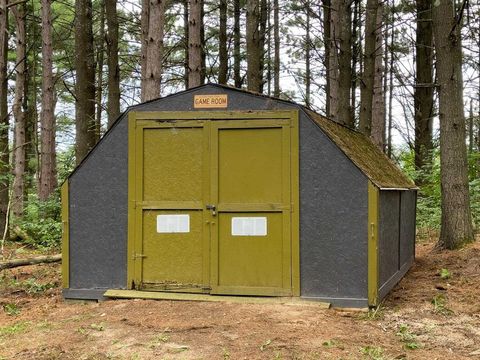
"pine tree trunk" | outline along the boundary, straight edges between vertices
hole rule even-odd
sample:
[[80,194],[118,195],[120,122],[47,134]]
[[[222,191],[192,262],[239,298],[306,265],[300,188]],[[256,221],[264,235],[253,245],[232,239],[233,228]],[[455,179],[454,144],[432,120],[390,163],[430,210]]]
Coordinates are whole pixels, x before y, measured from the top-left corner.
[[188,80],[189,76],[189,22],[188,18],[189,14],[189,10],[188,6],[189,0],[183,0],[183,21],[184,37],[183,41],[184,41],[183,47],[184,45],[184,79],[185,89],[189,89],[189,84]]
[[326,115],[335,121],[338,121],[338,116],[337,112],[339,107],[339,62],[337,49],[340,47],[339,40],[340,29],[339,28],[339,5],[342,0],[330,0],[328,32],[325,31],[328,41],[326,45],[329,49],[325,52],[328,53],[328,62],[327,75],[329,82],[327,95],[328,107],[329,111]]
[[203,3],[203,0],[189,0],[189,87],[192,88],[201,85],[202,81],[202,52],[201,33],[202,23],[201,19]]
[[[28,64],[26,81],[27,80],[25,97],[26,101],[25,119],[26,121],[26,174],[27,172],[25,189],[33,187],[33,179],[38,178],[39,151],[38,132],[38,121],[37,98],[37,78],[38,60],[37,51],[35,51],[29,62],[29,57],[27,57]],[[32,37],[29,39],[35,39],[37,27],[34,23],[32,26]]]
[[259,29],[260,21],[260,5],[259,0],[247,0],[246,5],[246,32],[247,54],[247,88],[252,91],[259,92],[261,91],[261,83],[262,81],[260,73],[261,58],[260,39],[260,33]]
[[7,70],[8,30],[7,28],[8,20],[7,0],[0,0],[0,231],[3,236],[7,223],[9,196],[9,176],[10,172],[9,163],[9,144],[8,140],[9,130],[9,120],[7,96],[8,87]]
[[147,44],[149,25],[149,14],[150,0],[141,0],[141,101],[144,101],[145,96],[145,92],[147,59]]
[[331,56],[330,58],[331,48],[330,36],[331,32],[331,24],[330,20],[331,16],[331,0],[322,0],[323,16],[323,29],[324,27],[323,36],[323,41],[325,50],[324,59],[325,76],[326,80],[325,91],[325,112],[328,117],[331,117],[330,96],[331,83],[330,74],[330,64]]
[[97,71],[96,102],[96,111],[95,130],[96,142],[98,142],[100,138],[101,132],[101,125],[103,106],[102,107],[103,93],[103,74],[104,62],[105,40],[105,0],[100,0],[99,29],[96,50],[96,67]]
[[219,8],[220,16],[219,39],[219,69],[218,82],[221,84],[227,84],[228,64],[227,39],[227,0],[221,0]]
[[200,10],[200,33],[201,55],[201,65],[200,80],[200,84],[204,84],[205,82],[207,69],[206,68],[206,60],[205,39],[205,28],[203,20],[205,16],[204,8],[203,4],[203,0],[202,0],[202,4]]
[[14,152],[14,173],[13,190],[12,209],[13,213],[17,218],[23,215],[25,188],[25,169],[26,147],[26,124],[24,108],[24,99],[26,84],[26,41],[25,8],[25,4],[18,4],[12,10],[15,18],[16,40],[16,67],[15,94],[12,111],[15,119],[14,140],[15,145]]
[[468,153],[471,155],[473,153],[474,147],[474,124],[473,105],[473,101],[471,98],[470,103],[469,113],[468,124],[468,143],[469,141]]
[[240,0],[234,0],[234,27],[233,31],[234,41],[234,55],[233,53],[234,61],[234,82],[236,88],[241,88],[243,83],[240,72],[241,62],[241,51],[240,47],[241,43],[240,17],[241,12],[240,11]]
[[394,65],[394,39],[395,31],[394,33],[395,23],[394,0],[392,0],[391,13],[391,21],[390,42],[389,53],[390,51],[388,74],[389,78],[388,111],[387,139],[387,155],[390,159],[392,156],[392,138],[393,116],[393,87]]
[[150,0],[149,5],[149,11],[148,30],[147,37],[145,41],[146,45],[146,66],[144,82],[144,91],[142,101],[148,101],[160,97],[163,51],[163,43],[165,16],[165,0]]
[[353,11],[352,38],[352,57],[351,94],[350,98],[351,102],[350,109],[350,114],[349,118],[351,119],[353,126],[350,127],[355,128],[355,115],[357,102],[357,98],[356,93],[358,76],[357,73],[357,65],[359,61],[360,55],[360,48],[359,44],[360,40],[360,21],[359,17],[360,7],[360,0],[354,0],[353,3],[354,8]]
[[274,60],[273,64],[274,82],[274,89],[273,94],[276,98],[280,96],[280,51],[279,20],[279,0],[274,0],[274,41]]
[[432,11],[433,27],[436,55],[436,65],[439,93],[440,143],[441,173],[442,205],[442,220],[440,236],[438,244],[440,248],[454,249],[467,242],[473,241],[473,235],[467,169],[467,157],[465,139],[465,122],[463,104],[462,52],[460,24],[454,16],[455,12],[453,0],[439,0],[434,2]]
[[[421,169],[431,162],[431,152],[433,148],[432,138],[433,126],[434,94],[433,81],[433,41],[432,18],[432,0],[416,0],[417,23],[416,36],[416,57],[415,61],[416,67],[416,82],[414,90],[414,112],[415,134],[415,165],[416,169]],[[420,177],[419,181],[422,182]]]
[[383,64],[384,60],[383,45],[384,47],[383,34],[383,4],[379,4],[376,13],[376,38],[375,49],[374,72],[374,78],[372,106],[371,140],[376,144],[379,149],[383,151],[384,150],[385,136],[385,112],[384,87],[384,68]]
[[338,44],[335,49],[338,53],[337,57],[338,61],[338,87],[336,84],[333,88],[338,88],[337,108],[333,116],[338,122],[351,128],[354,128],[354,119],[352,115],[350,98],[352,82],[352,30],[351,9],[350,0],[335,0],[338,13],[337,19],[339,24],[333,28],[338,29],[339,35],[335,34],[336,39],[338,35]]
[[268,17],[268,11],[267,0],[260,0],[259,28],[259,39],[258,43],[259,51],[259,66],[258,75],[260,78],[259,91],[257,92],[264,94],[264,76],[265,54],[266,29]]
[[365,31],[364,64],[361,82],[361,99],[360,110],[359,131],[368,136],[371,136],[373,99],[374,87],[375,58],[376,52],[375,46],[376,44],[376,32],[378,0],[367,0],[366,10]]
[[311,107],[311,70],[310,66],[311,56],[311,41],[310,34],[311,30],[310,17],[311,10],[310,6],[310,2],[311,1],[307,0],[305,4],[306,6],[306,15],[305,38],[305,103],[306,107]]
[[41,143],[40,160],[39,197],[41,201],[47,200],[57,186],[56,162],[55,139],[55,117],[54,112],[55,102],[54,89],[53,66],[52,27],[51,0],[41,0],[42,34],[42,99],[40,121],[41,119]]
[[110,127],[118,117],[120,114],[120,72],[118,56],[119,50],[119,26],[116,6],[117,4],[117,0],[105,0],[105,5],[107,28],[107,47],[108,83],[108,103],[107,107],[108,119],[108,127]]
[[75,152],[77,164],[80,163],[90,150],[95,144],[95,68],[92,23],[92,4],[91,0],[76,0],[75,5],[76,14],[75,21],[75,58],[76,80],[76,150]]

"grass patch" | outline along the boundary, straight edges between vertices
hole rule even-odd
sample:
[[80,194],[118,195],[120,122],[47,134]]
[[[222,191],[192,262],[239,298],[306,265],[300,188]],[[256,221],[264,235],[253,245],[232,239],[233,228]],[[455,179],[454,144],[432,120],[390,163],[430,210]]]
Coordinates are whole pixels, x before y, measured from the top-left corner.
[[6,314],[10,316],[16,316],[20,314],[20,310],[19,308],[16,304],[12,303],[7,303],[3,305],[3,309]]
[[362,320],[372,320],[370,321],[381,320],[384,316],[384,310],[382,304],[379,304],[378,306],[374,308],[370,308],[367,313],[363,313],[358,317]]
[[434,296],[431,302],[434,308],[434,312],[438,314],[444,315],[446,316],[453,315],[453,311],[447,307],[447,299],[445,295],[443,294],[439,294],[435,296]]
[[384,360],[384,352],[383,348],[379,347],[373,346],[368,345],[360,349],[361,354],[362,354],[366,357],[373,360]]
[[13,335],[25,332],[27,328],[30,323],[25,321],[21,321],[23,322],[18,322],[12,325],[3,327],[0,327],[0,337],[4,337]]
[[443,268],[438,272],[440,273],[438,273],[441,278],[441,279],[445,280],[450,279],[452,275],[451,274],[449,270],[445,268]]
[[55,287],[57,285],[55,284],[50,282],[45,284],[38,283],[35,278],[30,278],[20,283],[21,287],[25,289],[25,291],[29,294],[36,294],[45,292],[45,291]]
[[404,348],[409,350],[413,350],[417,349],[421,347],[421,343],[417,342],[416,335],[411,332],[407,325],[403,324],[401,324],[399,328],[399,331],[395,334],[400,337],[401,340],[404,344]]

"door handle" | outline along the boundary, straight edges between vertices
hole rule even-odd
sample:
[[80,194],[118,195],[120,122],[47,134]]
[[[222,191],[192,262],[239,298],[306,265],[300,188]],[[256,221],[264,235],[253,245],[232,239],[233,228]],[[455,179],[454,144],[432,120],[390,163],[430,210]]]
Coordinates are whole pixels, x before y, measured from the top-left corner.
[[212,212],[212,216],[215,216],[216,214],[216,207],[215,205],[207,204],[206,207],[207,210],[211,210]]

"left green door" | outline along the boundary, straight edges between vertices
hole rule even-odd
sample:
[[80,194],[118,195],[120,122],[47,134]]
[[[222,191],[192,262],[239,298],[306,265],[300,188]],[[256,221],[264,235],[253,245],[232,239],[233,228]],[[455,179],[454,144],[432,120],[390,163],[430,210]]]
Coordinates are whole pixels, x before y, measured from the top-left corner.
[[161,290],[191,292],[208,292],[208,236],[205,225],[204,199],[208,190],[206,185],[208,173],[206,169],[208,158],[206,152],[207,148],[204,122],[184,122],[180,125],[150,122],[136,124],[135,133],[136,160],[135,169],[135,247],[133,256],[135,261],[135,288],[149,290]]

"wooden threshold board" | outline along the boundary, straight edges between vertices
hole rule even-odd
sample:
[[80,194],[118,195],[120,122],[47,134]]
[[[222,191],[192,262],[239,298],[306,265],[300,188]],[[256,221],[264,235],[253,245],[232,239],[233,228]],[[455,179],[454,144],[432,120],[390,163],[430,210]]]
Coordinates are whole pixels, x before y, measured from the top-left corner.
[[315,306],[319,308],[326,309],[330,308],[330,303],[304,299],[293,297],[265,297],[243,296],[226,296],[218,295],[192,294],[173,292],[163,292],[128,290],[120,290],[110,289],[105,292],[103,296],[110,298],[121,298],[126,299],[130,298],[143,299],[166,300],[183,301],[201,301],[220,302],[252,304],[274,304],[297,305]]

